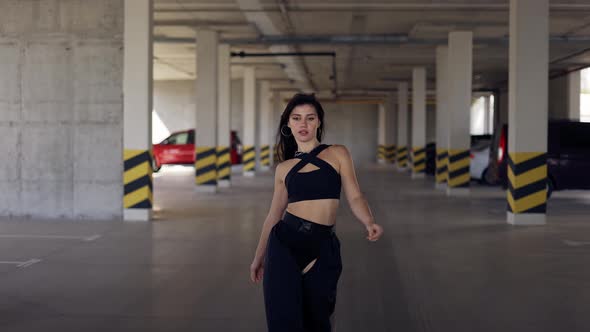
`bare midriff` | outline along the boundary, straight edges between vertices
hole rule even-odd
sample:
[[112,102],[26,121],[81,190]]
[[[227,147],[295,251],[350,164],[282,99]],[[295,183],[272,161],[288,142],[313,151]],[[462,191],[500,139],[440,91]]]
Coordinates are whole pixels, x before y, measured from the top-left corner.
[[310,200],[288,203],[286,211],[289,213],[296,216],[319,224],[331,226],[335,224],[337,210],[339,205],[339,200],[335,199],[319,199],[317,200]]

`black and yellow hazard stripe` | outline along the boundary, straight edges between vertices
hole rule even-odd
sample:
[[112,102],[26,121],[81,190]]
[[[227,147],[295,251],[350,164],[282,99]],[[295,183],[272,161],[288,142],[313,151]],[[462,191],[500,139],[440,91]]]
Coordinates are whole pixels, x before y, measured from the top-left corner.
[[533,152],[518,152],[509,154],[508,165],[508,183],[509,187],[507,192],[508,210],[513,213],[546,213],[547,189],[547,158],[545,153]]
[[152,158],[150,152],[146,150],[142,150],[124,149],[124,192],[123,205],[125,209],[151,209],[153,205],[152,168],[151,162]]
[[437,149],[436,162],[436,183],[440,183],[441,184],[446,183],[448,175],[448,162],[449,160],[448,155],[448,151],[445,149]]
[[453,188],[469,187],[470,177],[470,151],[462,149],[448,149],[448,162],[447,166],[448,170],[447,183],[448,187]]
[[200,186],[209,186],[207,185],[216,186],[217,184],[217,151],[215,147],[201,146],[197,146],[195,149],[196,152],[195,169],[196,174],[195,183]]
[[425,172],[426,164],[426,151],[425,147],[413,147],[412,152],[412,172],[415,173],[423,173]]
[[231,174],[230,148],[226,146],[217,146],[217,158],[216,162],[217,168],[217,180],[230,180]]
[[260,158],[260,162],[262,166],[270,166],[270,146],[268,145],[262,145],[261,147]]
[[397,163],[399,167],[406,167],[407,165],[408,159],[407,148],[404,146],[398,146],[397,153]]
[[244,146],[243,159],[243,171],[247,172],[251,172],[255,171],[255,164],[256,166],[255,155],[256,157],[255,147],[251,145],[246,145]]
[[385,146],[380,144],[378,145],[377,156],[377,160],[379,161],[383,160],[383,161],[387,160],[385,158],[386,155],[385,148]]
[[396,150],[396,146],[394,145],[386,145],[385,148],[385,158],[388,163],[393,163],[395,162]]

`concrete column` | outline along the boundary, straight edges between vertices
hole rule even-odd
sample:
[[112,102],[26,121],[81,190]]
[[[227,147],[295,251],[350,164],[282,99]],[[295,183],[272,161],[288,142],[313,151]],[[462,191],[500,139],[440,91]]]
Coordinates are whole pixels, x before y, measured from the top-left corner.
[[568,74],[567,78],[568,104],[568,119],[576,121],[579,121],[581,116],[580,102],[581,94],[581,71],[576,71]]
[[281,115],[284,109],[281,99],[281,94],[278,90],[273,93],[273,101],[271,113],[272,115],[270,137],[270,141],[273,146],[272,153],[271,164],[278,164],[278,156],[276,152],[277,150],[277,142],[276,138],[278,125],[279,124]]
[[412,85],[412,157],[412,178],[416,179],[425,177],[426,159],[426,69],[423,67],[417,67],[413,68],[412,77],[413,75]]
[[255,71],[254,67],[245,67],[243,74],[244,75],[243,79],[244,81],[243,86],[244,90],[243,107],[244,114],[243,115],[244,134],[243,141],[244,148],[243,155],[243,175],[251,177],[255,175],[256,155],[255,149],[256,129],[256,86]]
[[197,71],[196,88],[196,110],[195,139],[196,159],[195,163],[197,192],[217,192],[217,158],[216,154],[217,142],[217,125],[218,77],[218,35],[216,31],[198,30],[196,34],[197,42],[196,48],[197,54],[197,60],[196,67]]
[[448,156],[449,130],[448,98],[448,46],[438,46],[436,49],[436,171],[435,180],[437,189],[442,189],[446,190],[447,186],[448,168]]
[[448,111],[449,119],[449,156],[447,186],[447,195],[469,194],[470,170],[470,112],[472,93],[472,44],[473,32],[459,31],[449,33],[448,59],[449,105]]
[[394,96],[391,92],[386,98],[384,106],[385,110],[385,133],[385,158],[389,164],[394,164],[396,155],[397,129],[397,110]]
[[484,97],[484,132],[487,133],[492,133],[491,127],[492,127],[493,120],[491,114],[493,114],[493,110],[491,108],[491,97],[492,96],[488,95]]
[[377,157],[377,161],[380,165],[386,163],[386,153],[385,149],[386,149],[385,145],[386,135],[386,110],[384,104],[378,104],[378,138]]
[[231,112],[230,108],[231,102],[231,83],[230,60],[230,46],[227,44],[221,44],[218,49],[218,99],[217,103],[218,110],[217,117],[217,175],[218,187],[231,187],[231,165],[230,152]]
[[152,64],[153,45],[152,39],[153,1],[149,0],[127,0],[124,5],[124,73],[123,77],[124,111],[124,177],[124,195],[123,199],[124,221],[147,221],[151,219],[153,202],[152,184],[151,129],[152,95],[152,83],[153,79]]
[[508,223],[518,225],[545,224],[546,202],[547,164],[546,160],[548,111],[549,13],[549,0],[510,0],[509,78],[509,97],[508,172],[509,188],[507,192],[508,207],[507,218]]
[[403,82],[398,84],[398,125],[397,156],[397,166],[400,171],[404,171],[407,167],[408,151],[407,143],[408,139],[408,82]]
[[262,172],[270,169],[270,157],[271,127],[272,107],[271,109],[272,98],[269,81],[262,81],[260,89],[260,130],[258,131],[259,135],[260,153],[260,163]]

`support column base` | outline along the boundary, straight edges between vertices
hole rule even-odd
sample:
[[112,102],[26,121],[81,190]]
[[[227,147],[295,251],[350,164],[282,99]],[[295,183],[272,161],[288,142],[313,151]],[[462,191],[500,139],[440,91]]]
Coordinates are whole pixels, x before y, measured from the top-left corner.
[[425,173],[412,173],[411,176],[412,179],[424,179],[425,177]]
[[546,214],[538,213],[525,213],[515,214],[509,211],[507,213],[507,220],[508,224],[517,226],[538,225],[546,225]]
[[260,169],[260,171],[265,172],[267,172],[271,169],[270,168],[269,166],[261,166]]
[[402,166],[397,165],[396,168],[398,172],[406,172],[408,169],[408,167]]
[[151,221],[152,217],[152,209],[124,209],[124,214],[123,218],[125,222],[142,222]]
[[445,182],[443,183],[436,183],[435,185],[435,189],[440,190],[444,190],[445,190],[445,192],[448,187],[447,183]]
[[255,172],[253,171],[245,171],[244,173],[243,171],[243,176],[248,177],[255,177]]
[[227,188],[231,187],[231,181],[229,180],[218,180],[217,184],[218,188]]
[[469,196],[470,194],[470,189],[468,188],[460,188],[448,187],[447,185],[446,192],[447,196],[455,196],[460,197]]
[[197,185],[195,188],[195,192],[200,193],[216,193],[217,191],[217,186],[215,185]]
[[385,164],[386,162],[386,161],[382,159],[379,159],[377,160],[378,164]]

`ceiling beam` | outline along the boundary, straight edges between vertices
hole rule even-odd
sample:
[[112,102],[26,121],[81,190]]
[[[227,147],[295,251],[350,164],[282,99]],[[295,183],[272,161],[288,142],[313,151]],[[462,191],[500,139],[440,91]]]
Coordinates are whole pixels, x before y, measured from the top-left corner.
[[[283,8],[290,12],[300,13],[311,12],[315,13],[320,12],[385,12],[392,11],[396,12],[413,11],[457,11],[470,12],[474,11],[499,12],[509,12],[509,4],[493,2],[485,3],[415,3],[409,1],[405,3],[375,2],[359,2],[339,3],[327,3],[309,2],[305,3],[299,2],[293,5],[285,4]],[[187,3],[180,6],[165,6],[161,4],[155,4],[155,13],[185,12],[183,13],[200,12],[234,12],[253,13],[280,12],[283,10],[280,3],[268,3],[264,4],[260,3],[256,6],[248,6],[249,1],[245,0],[247,6],[241,6],[237,7],[233,4],[220,4],[215,2],[207,3]],[[563,2],[550,4],[549,7],[552,12],[565,12],[572,11],[576,12],[585,11],[590,11],[590,4],[587,3],[583,4],[574,2],[570,3],[563,1]],[[244,2],[244,0],[238,0],[238,2]]]
[[196,19],[175,19],[171,20],[155,20],[153,26],[170,27],[197,27],[199,28],[206,27],[218,28],[223,27],[251,27],[254,25],[249,22],[221,21],[195,20]]
[[[301,44],[340,45],[370,44],[379,45],[406,45],[410,44],[423,45],[441,45],[449,43],[447,38],[418,38],[410,37],[404,34],[380,34],[378,35],[300,35],[291,37],[280,35],[266,35],[261,37],[253,38],[221,39],[220,43],[227,43],[233,45],[290,45]],[[559,35],[549,37],[551,43],[565,43],[569,44],[590,42],[590,36],[572,36],[566,37]],[[507,45],[509,41],[509,37],[499,37],[497,38],[474,38],[474,44],[500,45]],[[194,44],[195,38],[179,38],[164,36],[154,36],[154,41],[160,43],[187,43]]]
[[[244,11],[244,15],[249,22],[255,25],[262,35],[281,35],[284,33],[275,24],[269,15],[264,12],[248,12],[245,10],[254,9],[259,10],[263,9],[262,3],[258,0],[235,0],[239,8]],[[313,89],[313,85],[311,79],[305,71],[300,59],[293,57],[282,57],[277,60],[284,65],[287,76],[294,81],[304,83],[307,90]],[[270,44],[269,51],[274,53],[291,52],[293,51],[291,47],[286,45],[276,45]]]

